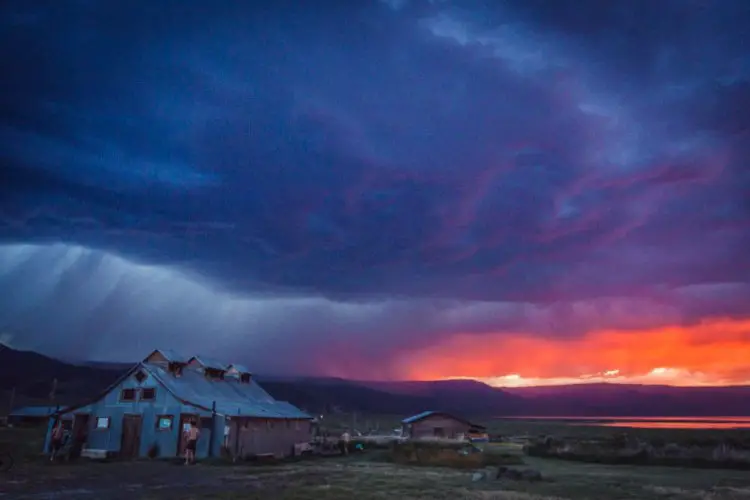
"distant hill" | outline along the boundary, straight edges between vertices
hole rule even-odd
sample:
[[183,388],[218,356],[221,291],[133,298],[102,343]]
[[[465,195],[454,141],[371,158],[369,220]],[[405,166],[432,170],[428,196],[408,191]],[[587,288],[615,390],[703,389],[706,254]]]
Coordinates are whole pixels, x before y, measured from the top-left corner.
[[[451,380],[427,382],[366,382],[330,378],[276,377],[257,375],[257,379],[266,390],[278,399],[288,401],[313,413],[352,412],[375,414],[407,415],[426,410],[443,410],[477,417],[506,416],[599,416],[603,417],[620,416],[750,416],[750,387],[686,387],[608,384],[586,384],[562,386],[514,388],[494,388],[478,381],[464,380]],[[109,386],[131,365],[106,363],[70,364],[32,352],[18,351],[0,345],[0,412],[6,411],[10,400],[10,392],[15,387],[15,406],[30,404],[49,404],[53,380],[58,379],[54,404],[71,404],[94,396]]]
[[523,397],[511,394],[503,389],[495,388],[481,382],[469,380],[445,380],[437,381],[415,382],[411,381],[397,382],[359,382],[360,385],[387,392],[407,396],[427,398],[435,402],[431,409],[454,411],[474,415],[516,415],[524,413],[526,402]]
[[690,416],[700,417],[719,416],[750,416],[750,386],[710,387],[680,387],[672,386],[599,383],[562,386],[530,387],[506,389],[509,393],[522,397],[526,402],[527,415],[554,416],[661,416],[667,417]]
[[[0,390],[3,394],[3,399],[0,403],[0,412],[7,410],[11,397],[11,392],[15,389],[13,405],[17,406],[29,404],[62,405],[73,404],[87,397],[100,392],[108,387],[119,377],[123,370],[101,369],[73,365],[41,355],[35,352],[14,350],[0,344]],[[51,394],[56,378],[57,382],[53,401]]]
[[[3,345],[0,350],[0,413],[9,409],[11,391],[15,388],[14,406],[59,404],[64,406],[88,399],[95,396],[115,382],[133,364],[111,363],[91,363],[71,364],[32,352],[14,350]],[[420,412],[427,407],[432,408],[439,403],[434,399],[394,394],[360,386],[350,381],[324,378],[314,379],[260,377],[256,377],[266,390],[278,399],[289,401],[312,412],[326,413],[335,411],[350,412],[404,414]],[[55,378],[57,382],[54,402],[49,398]]]
[[436,406],[439,402],[433,398],[396,394],[385,392],[344,381],[291,380],[284,381],[255,377],[263,388],[277,399],[291,402],[297,406],[317,413],[344,412],[357,412],[375,414],[414,414]]
[[[426,393],[457,404],[463,402],[470,408],[483,411],[475,413],[486,415],[491,413],[496,416],[544,416],[595,417],[628,416],[635,417],[662,416],[666,417],[689,416],[701,417],[716,416],[750,416],[750,386],[714,387],[684,387],[603,383],[496,389],[476,381],[456,380],[439,382],[364,382],[365,385],[405,395],[422,395]],[[502,392],[504,405],[494,391]],[[487,401],[486,408],[478,407],[480,401]]]

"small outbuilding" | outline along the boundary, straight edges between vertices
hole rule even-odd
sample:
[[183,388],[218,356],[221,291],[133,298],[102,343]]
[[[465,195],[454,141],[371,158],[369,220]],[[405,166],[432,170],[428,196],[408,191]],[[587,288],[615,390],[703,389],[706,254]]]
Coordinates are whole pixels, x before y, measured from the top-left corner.
[[60,408],[56,406],[27,406],[14,409],[8,416],[8,424],[13,425],[31,426],[38,425],[43,425],[47,423],[51,415],[52,415]]
[[437,438],[455,439],[468,438],[470,434],[483,431],[484,427],[472,423],[464,418],[440,411],[426,411],[419,414],[406,418],[402,422],[402,431],[401,435],[406,438],[416,439]]
[[56,411],[49,420],[45,451],[49,449],[52,428],[58,419],[72,420],[71,436],[80,450],[92,456],[116,455],[125,458],[182,456],[186,445],[184,430],[192,423],[198,424],[201,432],[196,449],[197,459],[223,455],[238,457],[270,455],[281,457],[292,454],[296,444],[310,441],[312,417],[289,403],[276,400],[260,387],[247,368],[197,356],[186,358],[172,351],[156,350],[131,369],[108,389],[88,403]]

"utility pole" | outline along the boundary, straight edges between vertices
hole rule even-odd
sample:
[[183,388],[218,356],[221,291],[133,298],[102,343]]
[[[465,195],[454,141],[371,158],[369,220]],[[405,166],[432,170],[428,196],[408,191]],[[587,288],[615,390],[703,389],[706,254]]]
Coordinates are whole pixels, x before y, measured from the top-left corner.
[[50,406],[54,406],[58,381],[57,377],[53,379],[52,388],[50,394]]

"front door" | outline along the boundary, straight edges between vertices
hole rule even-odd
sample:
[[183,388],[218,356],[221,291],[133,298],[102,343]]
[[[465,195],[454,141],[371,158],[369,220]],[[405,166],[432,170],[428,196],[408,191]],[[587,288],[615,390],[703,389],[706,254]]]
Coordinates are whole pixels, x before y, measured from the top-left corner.
[[134,458],[138,456],[140,447],[142,422],[142,416],[127,414],[123,416],[122,427],[122,436],[120,452],[121,457],[126,458]]
[[90,416],[87,414],[75,414],[74,417],[71,436],[73,443],[71,451],[71,457],[76,458],[80,456],[82,449],[87,441],[88,436]]

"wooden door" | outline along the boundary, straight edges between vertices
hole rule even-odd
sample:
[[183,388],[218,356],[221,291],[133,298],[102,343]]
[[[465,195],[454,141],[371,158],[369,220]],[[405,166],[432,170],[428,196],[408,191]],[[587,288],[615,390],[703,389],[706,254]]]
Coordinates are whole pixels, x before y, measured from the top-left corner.
[[179,419],[177,456],[183,456],[187,442],[186,437],[186,426],[191,422],[198,422],[198,416],[193,414],[181,414]]
[[122,425],[122,436],[120,454],[123,458],[136,458],[139,454],[141,438],[142,420],[142,415],[131,415],[127,414],[123,416]]
[[72,458],[76,458],[80,456],[81,452],[87,441],[89,429],[90,416],[87,414],[75,414],[73,422],[71,437],[73,444],[71,451]]

